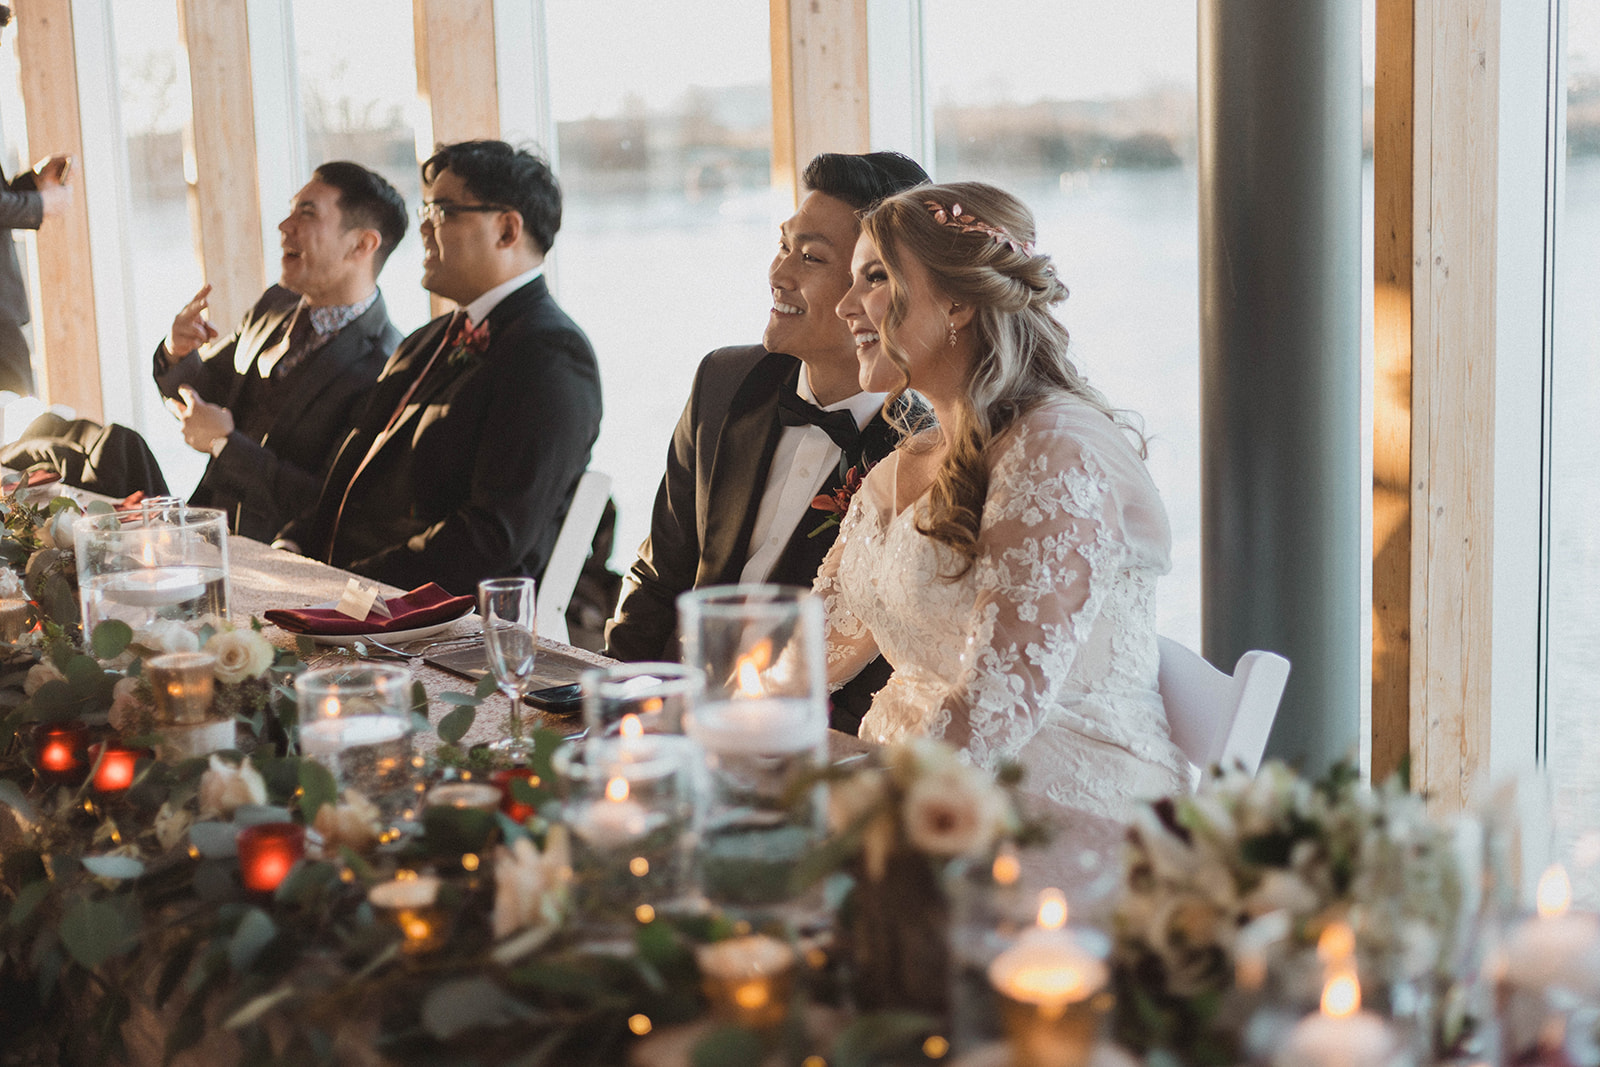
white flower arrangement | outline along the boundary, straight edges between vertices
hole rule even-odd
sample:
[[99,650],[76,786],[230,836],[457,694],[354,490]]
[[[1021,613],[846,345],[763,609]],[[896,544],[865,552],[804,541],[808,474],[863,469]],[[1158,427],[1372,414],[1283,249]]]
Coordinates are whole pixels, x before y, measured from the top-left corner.
[[266,783],[247,756],[239,766],[231,765],[215,754],[209,757],[209,768],[202,776],[198,787],[201,818],[230,817],[237,808],[246,804],[265,804],[267,797]]
[[217,680],[225,684],[234,684],[260,677],[273,665],[277,650],[262,634],[252,629],[237,629],[224,622],[205,644],[204,649],[216,657],[216,665],[213,672]]
[[336,855],[341,846],[358,853],[366,852],[378,843],[382,829],[380,810],[357,789],[346,788],[342,804],[323,804],[317,811],[312,827],[322,839],[322,850],[325,857]]
[[536,931],[552,930],[559,926],[566,911],[572,874],[570,846],[565,826],[555,825],[550,828],[542,852],[528,837],[519,837],[509,846],[497,846],[494,859],[496,889],[492,925],[494,936],[498,941],[525,929]]
[[[1222,1001],[1232,992],[1240,962],[1264,962],[1261,943],[1282,934],[1267,954],[1286,969],[1316,972],[1314,955],[1317,938],[1331,922],[1348,922],[1357,936],[1357,957],[1386,982],[1450,977],[1463,905],[1463,881],[1452,830],[1429,817],[1422,800],[1394,782],[1373,790],[1361,784],[1356,769],[1343,764],[1315,783],[1301,778],[1281,763],[1269,762],[1254,777],[1237,769],[1210,776],[1195,795],[1161,801],[1140,811],[1129,833],[1123,888],[1114,917],[1114,966],[1119,978],[1121,1038],[1136,1050],[1183,1045],[1213,1051],[1186,1057],[1194,1063],[1226,1061],[1235,1051]],[[1381,986],[1370,991],[1375,1000],[1386,994]]]

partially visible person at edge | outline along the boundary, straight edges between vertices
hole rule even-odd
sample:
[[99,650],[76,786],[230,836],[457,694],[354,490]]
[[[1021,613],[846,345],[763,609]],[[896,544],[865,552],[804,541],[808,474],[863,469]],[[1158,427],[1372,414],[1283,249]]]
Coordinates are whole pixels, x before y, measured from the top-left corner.
[[226,510],[234,533],[269,541],[284,524],[313,504],[335,453],[401,337],[389,318],[376,278],[407,229],[406,207],[400,194],[379,175],[352,162],[324,162],[296,195],[278,227],[282,251],[280,283],[269,288],[225,340],[205,316],[212,285],[206,284],[174,318],[170,332],[154,355],[154,381],[181,422],[186,443],[212,457],[189,503]]
[[[29,301],[12,234],[13,229],[40,230],[46,220],[63,216],[73,201],[69,181],[71,158],[65,155],[51,155],[33,169],[9,179],[0,171],[0,389],[30,396],[35,391],[29,346],[21,328],[30,321]],[[0,5],[0,29],[10,24],[11,7]]]
[[939,425],[911,436],[865,479],[814,587],[826,604],[828,682],[841,685],[880,653],[896,666],[861,723],[861,737],[886,744],[912,735],[943,738],[975,765],[1021,762],[1024,789],[1070,807],[1118,818],[1130,818],[1138,803],[1185,789],[1189,765],[1171,739],[1157,680],[1159,663],[1154,604],[1157,579],[1170,569],[1170,532],[1164,508],[1143,460],[1143,439],[1068,359],[1068,334],[1049,309],[1068,295],[1049,256],[1036,252],[1033,216],[1019,201],[993,186],[969,182],[925,187],[887,199],[865,217],[853,260],[852,285],[837,309],[855,336],[863,388],[922,394],[932,406]]
[[420,210],[424,288],[459,305],[405,338],[387,365],[364,414],[344,442],[313,508],[282,530],[280,544],[402,589],[433,581],[455,594],[469,594],[487,576],[542,575],[601,423],[601,391],[597,360],[586,336],[552,299],[541,271],[561,223],[562,198],[558,181],[544,158],[495,140],[442,145],[421,167],[425,198]]
[[[870,468],[892,450],[902,433],[883,411],[885,391],[861,388],[853,338],[833,310],[849,286],[849,259],[859,233],[858,213],[888,195],[929,181],[919,164],[896,152],[825,154],[813,158],[802,176],[807,195],[780,229],[778,253],[767,270],[773,305],[761,344],[717,349],[702,360],[667,455],[666,471],[656,499],[650,532],[624,582],[624,594],[608,630],[608,654],[624,660],[671,660],[677,657],[676,596],[692,588],[740,582],[773,582],[809,586],[838,532],[842,503]],[[834,694],[831,724],[853,734],[874,693],[889,675],[889,665],[880,661],[865,666],[850,684]],[[903,396],[893,406],[897,421],[914,424],[926,409]]]

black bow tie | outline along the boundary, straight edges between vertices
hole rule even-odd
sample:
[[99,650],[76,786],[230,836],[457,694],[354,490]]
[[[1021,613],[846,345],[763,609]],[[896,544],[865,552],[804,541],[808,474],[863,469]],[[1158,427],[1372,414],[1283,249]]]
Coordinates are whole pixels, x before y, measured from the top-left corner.
[[795,390],[791,387],[783,390],[779,396],[779,417],[782,424],[787,427],[813,425],[821,428],[846,455],[853,455],[859,444],[860,431],[853,413],[848,410],[825,411],[799,397]]

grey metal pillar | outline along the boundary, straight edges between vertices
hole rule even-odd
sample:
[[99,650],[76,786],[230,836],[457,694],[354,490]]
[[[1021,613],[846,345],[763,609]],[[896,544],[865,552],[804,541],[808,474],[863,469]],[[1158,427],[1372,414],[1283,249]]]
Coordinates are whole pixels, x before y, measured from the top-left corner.
[[1290,658],[1293,668],[1267,751],[1316,772],[1343,755],[1355,756],[1360,706],[1360,460],[1361,124],[1360,5],[1353,0],[1199,0],[1199,115],[1204,653],[1225,670],[1252,647],[1274,650]]

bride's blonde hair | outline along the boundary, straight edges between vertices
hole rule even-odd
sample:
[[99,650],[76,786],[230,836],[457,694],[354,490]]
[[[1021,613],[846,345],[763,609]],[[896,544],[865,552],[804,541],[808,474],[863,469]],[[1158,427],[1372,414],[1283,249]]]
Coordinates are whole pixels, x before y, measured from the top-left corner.
[[889,278],[889,307],[880,331],[882,345],[903,378],[885,403],[887,412],[910,385],[909,365],[893,334],[905,324],[908,302],[903,264],[908,256],[923,265],[940,293],[972,311],[974,362],[951,423],[939,427],[949,447],[932,484],[928,509],[919,517],[918,531],[951,547],[963,561],[952,578],[965,574],[977,556],[977,538],[989,481],[988,449],[1017,419],[1050,395],[1067,392],[1102,412],[1136,437],[1141,456],[1145,449],[1143,435],[1085,380],[1067,356],[1069,334],[1048,309],[1068,297],[1049,256],[1036,253],[1033,215],[1018,199],[993,186],[976,182],[920,186],[886,199],[863,216],[862,231],[874,243]]

